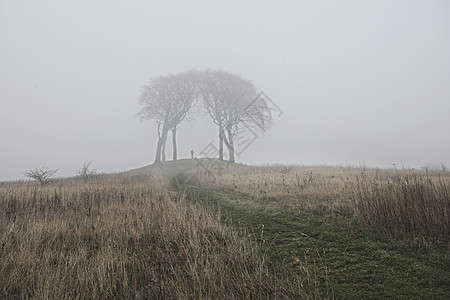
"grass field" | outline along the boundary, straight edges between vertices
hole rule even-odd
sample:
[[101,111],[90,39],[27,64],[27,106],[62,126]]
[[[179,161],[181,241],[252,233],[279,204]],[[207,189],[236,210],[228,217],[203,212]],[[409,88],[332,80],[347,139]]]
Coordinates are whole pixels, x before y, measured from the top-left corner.
[[288,167],[284,166],[260,167],[233,166],[226,170],[215,172],[196,171],[190,174],[184,186],[187,192],[220,211],[223,221],[234,225],[238,231],[251,231],[254,240],[261,240],[260,234],[264,229],[263,250],[272,262],[301,277],[308,269],[322,296],[332,295],[339,299],[448,299],[450,294],[450,205],[449,190],[450,174],[433,172],[406,170],[383,170],[360,168],[322,167]]
[[210,213],[207,208],[192,204],[168,189],[168,181],[158,175],[109,175],[92,178],[87,182],[78,178],[56,180],[49,185],[41,186],[34,183],[1,183],[0,191],[0,298],[7,299],[277,299],[310,298],[308,293],[295,282],[290,281],[276,273],[252,241],[239,236],[221,224],[219,219]]
[[253,167],[232,164],[217,171],[200,168],[197,160],[182,160],[142,168],[121,174],[95,176],[86,181],[79,178],[58,179],[47,185],[41,186],[33,182],[0,182],[0,298],[9,299],[49,298],[54,299],[88,298],[93,299],[127,298],[132,299],[414,299],[448,299],[450,295],[450,259],[449,192],[450,174],[423,171],[330,167],[291,167],[287,166]]

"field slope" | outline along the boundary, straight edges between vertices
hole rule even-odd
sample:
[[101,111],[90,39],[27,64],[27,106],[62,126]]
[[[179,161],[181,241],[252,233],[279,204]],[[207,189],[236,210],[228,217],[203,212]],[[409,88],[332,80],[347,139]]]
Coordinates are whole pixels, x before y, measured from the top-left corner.
[[0,182],[0,298],[10,299],[36,298],[143,299],[450,299],[450,173],[403,170],[377,170],[336,167],[298,167],[280,166],[252,167],[203,158],[167,162],[117,174],[58,179],[44,186],[33,182]]
[[[258,197],[255,192],[251,193],[243,187],[249,183],[242,183],[244,176],[230,187],[226,185],[227,178],[221,175],[198,173],[194,174],[180,174],[171,182],[184,183],[178,186],[181,193],[187,194],[190,199],[212,208],[221,215],[222,221],[230,225],[243,235],[250,236],[260,245],[272,263],[293,278],[306,278],[309,285],[317,288],[322,296],[340,299],[448,299],[450,295],[450,265],[448,244],[425,245],[410,243],[406,240],[372,232],[357,222],[353,214],[343,209],[337,210],[325,209],[321,206],[310,206],[311,198],[297,199],[295,205],[286,202],[282,194],[278,197]],[[227,173],[235,178],[240,171],[235,169]],[[318,191],[317,197],[322,197]]]

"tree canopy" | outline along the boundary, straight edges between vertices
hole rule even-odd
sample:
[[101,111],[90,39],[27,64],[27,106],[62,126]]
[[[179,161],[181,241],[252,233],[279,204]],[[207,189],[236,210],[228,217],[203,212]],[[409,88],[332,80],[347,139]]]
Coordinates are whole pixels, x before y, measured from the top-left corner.
[[168,132],[172,130],[173,138],[173,159],[177,161],[176,129],[178,125],[184,120],[194,105],[198,93],[196,72],[192,71],[176,74],[172,74],[155,78],[147,85],[143,87],[139,103],[144,106],[138,114],[141,119],[152,119],[156,121],[158,132],[158,141],[155,162],[165,161],[164,150],[167,138]]
[[234,141],[239,130],[245,127],[259,130],[271,127],[271,120],[264,112],[264,107],[259,106],[254,102],[257,97],[257,90],[252,82],[237,75],[220,70],[213,70],[209,69],[202,71],[192,71],[156,77],[147,85],[143,87],[139,102],[143,107],[139,114],[141,120],[148,119],[153,119],[157,123],[158,139],[155,163],[165,161],[165,145],[169,131],[172,131],[173,141],[173,160],[177,159],[176,131],[178,126],[191,111],[194,105],[201,104],[214,124],[218,126],[219,152],[219,159],[224,160],[223,145],[225,144],[228,150],[230,163],[235,161],[235,150]]

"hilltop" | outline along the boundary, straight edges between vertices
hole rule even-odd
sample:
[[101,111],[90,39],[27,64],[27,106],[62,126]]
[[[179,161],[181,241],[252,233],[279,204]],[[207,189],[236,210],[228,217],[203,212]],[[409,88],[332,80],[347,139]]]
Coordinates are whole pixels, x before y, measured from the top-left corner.
[[242,167],[246,165],[238,163],[232,163],[225,161],[220,161],[216,158],[195,158],[193,159],[180,159],[176,161],[166,161],[159,163],[155,164],[151,164],[143,167],[131,170],[124,172],[123,174],[132,176],[137,175],[160,174],[167,178],[171,178],[176,175],[188,171],[193,170],[197,170],[220,169],[226,169],[232,167]]

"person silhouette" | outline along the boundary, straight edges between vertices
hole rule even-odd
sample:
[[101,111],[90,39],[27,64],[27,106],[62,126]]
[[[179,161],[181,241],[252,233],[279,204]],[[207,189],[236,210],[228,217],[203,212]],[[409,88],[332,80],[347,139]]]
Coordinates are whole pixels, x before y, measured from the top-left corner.
[[192,149],[190,153],[191,153],[191,159],[195,158],[194,157],[194,150]]

